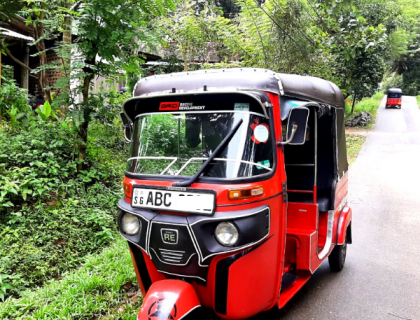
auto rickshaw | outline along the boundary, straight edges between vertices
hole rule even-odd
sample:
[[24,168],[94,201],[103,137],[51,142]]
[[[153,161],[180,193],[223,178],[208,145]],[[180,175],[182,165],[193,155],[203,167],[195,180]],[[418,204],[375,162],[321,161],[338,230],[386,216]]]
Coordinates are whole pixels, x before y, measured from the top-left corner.
[[395,107],[401,109],[402,103],[402,90],[398,88],[389,88],[387,92],[387,99],[385,107],[386,109],[388,108]]
[[125,195],[119,202],[118,226],[122,236],[127,240],[140,288],[145,297],[138,320],[198,318],[192,315],[201,307],[210,308],[223,319],[244,319],[274,307],[282,308],[300,289],[327,257],[332,271],[340,271],[345,263],[347,247],[351,242],[352,211],[348,205],[348,169],[344,125],[344,100],[340,89],[332,83],[318,78],[276,73],[266,69],[239,69],[209,70],[150,76],[138,82],[131,98],[124,103],[122,117],[125,123],[125,135],[131,146],[123,183]]

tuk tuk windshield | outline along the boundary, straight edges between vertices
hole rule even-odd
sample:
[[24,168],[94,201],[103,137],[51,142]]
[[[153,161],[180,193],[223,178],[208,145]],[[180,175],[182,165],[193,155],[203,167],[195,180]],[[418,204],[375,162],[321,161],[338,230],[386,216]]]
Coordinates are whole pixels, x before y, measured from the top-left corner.
[[201,177],[228,178],[240,178],[260,175],[272,171],[273,165],[273,141],[271,136],[269,120],[261,116],[245,112],[223,112],[218,113],[173,113],[141,115],[135,120],[133,136],[127,170],[132,173],[154,175],[170,175],[193,176],[241,118],[243,121],[239,128],[226,146],[216,157],[203,173]]
[[396,92],[388,92],[387,97],[388,98],[400,98],[402,97],[402,93]]

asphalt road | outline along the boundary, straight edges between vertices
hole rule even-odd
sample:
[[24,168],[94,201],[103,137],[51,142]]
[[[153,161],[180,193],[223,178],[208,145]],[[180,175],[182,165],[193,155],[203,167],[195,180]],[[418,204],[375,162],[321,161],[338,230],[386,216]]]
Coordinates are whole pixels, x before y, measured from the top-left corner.
[[403,96],[402,109],[385,109],[383,102],[379,109],[376,124],[368,134],[367,139],[356,161],[350,169],[349,201],[353,211],[353,244],[348,247],[347,258],[345,268],[339,273],[330,272],[328,262],[324,263],[296,296],[281,310],[272,310],[251,318],[255,320],[356,319],[385,319],[389,320],[406,319],[420,319],[420,112],[415,98]]

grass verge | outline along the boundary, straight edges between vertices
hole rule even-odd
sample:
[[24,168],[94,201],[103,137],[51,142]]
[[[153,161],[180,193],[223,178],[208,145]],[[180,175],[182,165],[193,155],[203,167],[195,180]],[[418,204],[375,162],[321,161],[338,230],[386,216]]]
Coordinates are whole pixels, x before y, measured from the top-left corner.
[[420,95],[416,97],[418,106],[420,109]]
[[351,102],[352,104],[351,98],[345,101],[346,115],[345,119],[346,121],[362,112],[362,111],[367,112],[373,117],[373,120],[367,127],[368,130],[374,122],[376,117],[377,111],[382,100],[384,96],[384,94],[380,92],[375,93],[371,98],[364,98],[360,101],[356,103],[353,114],[351,114]]
[[366,139],[366,136],[354,134],[346,134],[347,153],[348,157],[348,161],[350,165],[355,161]]
[[127,244],[124,239],[118,238],[115,243],[98,254],[87,256],[84,265],[72,272],[64,274],[61,280],[57,281],[52,280],[41,289],[24,291],[20,299],[10,298],[0,305],[0,319],[70,319],[74,320],[89,319],[122,319],[127,320],[136,318],[136,314],[139,310],[143,299],[139,294],[138,286],[133,284],[136,280]]

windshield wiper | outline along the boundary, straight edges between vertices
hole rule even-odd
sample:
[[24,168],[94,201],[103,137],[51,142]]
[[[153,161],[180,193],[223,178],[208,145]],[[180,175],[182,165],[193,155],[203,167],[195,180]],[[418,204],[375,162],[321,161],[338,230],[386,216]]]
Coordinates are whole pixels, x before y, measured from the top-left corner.
[[181,182],[174,183],[173,186],[182,187],[187,187],[192,185],[199,177],[213,160],[224,148],[231,140],[241,125],[244,119],[240,119],[238,122],[218,146],[205,162],[200,168],[195,175],[190,178],[189,180]]

